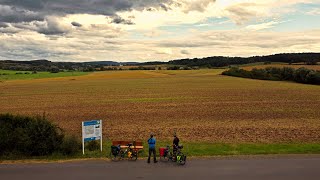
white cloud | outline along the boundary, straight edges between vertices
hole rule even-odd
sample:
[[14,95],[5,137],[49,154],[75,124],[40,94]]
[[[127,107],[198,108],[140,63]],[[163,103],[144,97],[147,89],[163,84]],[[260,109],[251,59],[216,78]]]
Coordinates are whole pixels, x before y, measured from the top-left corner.
[[172,55],[173,53],[171,48],[156,48],[156,52],[159,54],[161,54]]
[[251,25],[246,26],[246,29],[253,31],[257,31],[261,30],[268,29],[275,27],[275,25],[277,25],[282,23],[284,22],[271,21],[269,22],[263,23]]
[[[0,41],[5,43],[0,45],[0,52],[2,59],[31,59],[46,58],[51,60],[70,61],[110,60],[127,61],[140,61],[169,60],[190,57],[204,57],[217,55],[232,56],[242,56],[261,55],[288,52],[303,52],[318,51],[320,47],[320,30],[297,32],[268,32],[241,30],[235,30],[200,32],[195,32],[183,38],[175,37],[160,40],[152,38],[148,39],[134,40],[129,37],[121,36],[113,38],[104,37],[104,33],[108,33],[112,34],[112,31],[108,32],[102,31],[95,31],[96,35],[91,34],[88,36],[85,31],[76,29],[70,33],[71,37],[56,36],[54,40],[48,36],[30,31],[25,31],[10,35],[4,34],[0,34]],[[115,36],[120,32],[114,31]]]
[[316,16],[320,15],[320,8],[315,8],[310,11],[306,13],[309,15],[313,15]]
[[[215,55],[238,56],[246,56],[290,52],[319,51],[320,45],[320,30],[295,32],[266,32],[264,31],[284,22],[280,16],[291,11],[294,5],[298,3],[312,3],[320,1],[304,0],[219,0],[215,1],[205,0],[175,0],[174,3],[163,4],[167,8],[156,8],[152,10],[145,9],[119,12],[115,14],[126,20],[132,21],[134,25],[118,24],[112,23],[113,18],[104,15],[80,14],[66,15],[62,17],[58,16],[46,16],[44,20],[1,24],[0,29],[0,42],[5,42],[0,45],[0,59],[35,59],[46,58],[52,60],[67,60],[78,61],[101,60],[136,61],[167,60],[190,57],[202,57]],[[221,26],[226,23],[242,24],[233,30],[213,31],[196,31],[197,26]],[[171,29],[165,30],[161,27],[174,25],[178,27],[183,24],[189,24],[190,29],[181,28],[178,33]],[[223,19],[223,22],[210,22],[207,18]],[[11,13],[12,9],[4,7],[6,14]],[[308,13],[317,15],[318,11],[314,9]],[[193,24],[199,24],[192,30]],[[76,22],[78,26],[72,26]]]
[[233,3],[226,3],[227,6],[225,8],[224,15],[230,18],[235,22],[240,25],[254,19],[262,19],[273,18],[281,16],[281,15],[289,12],[292,11],[293,5],[295,5],[301,3],[316,3],[320,2],[319,0],[264,0],[232,0]]

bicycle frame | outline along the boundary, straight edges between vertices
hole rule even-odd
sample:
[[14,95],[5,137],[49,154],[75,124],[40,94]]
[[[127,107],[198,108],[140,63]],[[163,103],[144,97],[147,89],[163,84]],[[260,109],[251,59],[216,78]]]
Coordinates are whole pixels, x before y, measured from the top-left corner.
[[133,146],[130,144],[126,145],[129,146],[123,151],[124,150],[120,150],[121,156],[121,158],[124,158],[125,155],[127,155],[127,157],[131,159],[135,156],[136,157],[135,160],[137,159],[137,152],[131,148]]

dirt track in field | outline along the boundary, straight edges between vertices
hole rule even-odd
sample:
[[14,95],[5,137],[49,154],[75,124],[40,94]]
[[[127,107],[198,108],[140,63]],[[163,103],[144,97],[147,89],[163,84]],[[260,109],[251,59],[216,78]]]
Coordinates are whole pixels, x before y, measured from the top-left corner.
[[104,134],[113,140],[122,139],[145,139],[151,132],[155,132],[158,139],[165,140],[170,139],[175,130],[184,141],[245,142],[261,142],[265,143],[278,142],[320,142],[320,86],[307,85],[288,82],[263,81],[222,76],[218,74],[222,70],[201,70],[199,71],[127,71],[94,73],[86,76],[35,80],[9,81],[0,84],[0,113],[15,113],[31,115],[47,113],[48,118],[58,124],[69,133],[80,135],[81,121],[95,119],[104,119]]

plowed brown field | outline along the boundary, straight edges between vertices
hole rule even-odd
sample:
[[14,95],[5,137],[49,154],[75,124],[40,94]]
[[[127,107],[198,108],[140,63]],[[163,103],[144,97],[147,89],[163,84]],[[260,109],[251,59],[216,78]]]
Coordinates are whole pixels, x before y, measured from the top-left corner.
[[231,77],[219,75],[222,70],[199,70],[197,71],[135,71],[101,72],[84,76],[49,79],[10,81],[0,83],[0,113],[11,113],[29,115],[47,113],[48,118],[56,123],[69,133],[81,136],[81,120],[103,119],[104,136],[114,140],[125,139],[146,139],[150,132],[154,132],[159,140],[170,140],[175,130],[183,141],[230,142],[261,142],[265,143],[282,142],[320,142],[320,86],[299,84],[290,82],[264,81]]

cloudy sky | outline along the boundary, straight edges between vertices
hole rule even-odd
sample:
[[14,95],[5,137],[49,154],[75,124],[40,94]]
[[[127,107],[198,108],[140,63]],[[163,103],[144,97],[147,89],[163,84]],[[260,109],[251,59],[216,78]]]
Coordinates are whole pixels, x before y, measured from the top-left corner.
[[9,59],[17,60],[46,59],[54,61],[92,61],[103,60],[126,61],[165,61],[174,59],[213,56],[219,55],[228,56],[242,56],[263,55],[287,52],[320,52],[320,0],[0,0],[0,60]]

